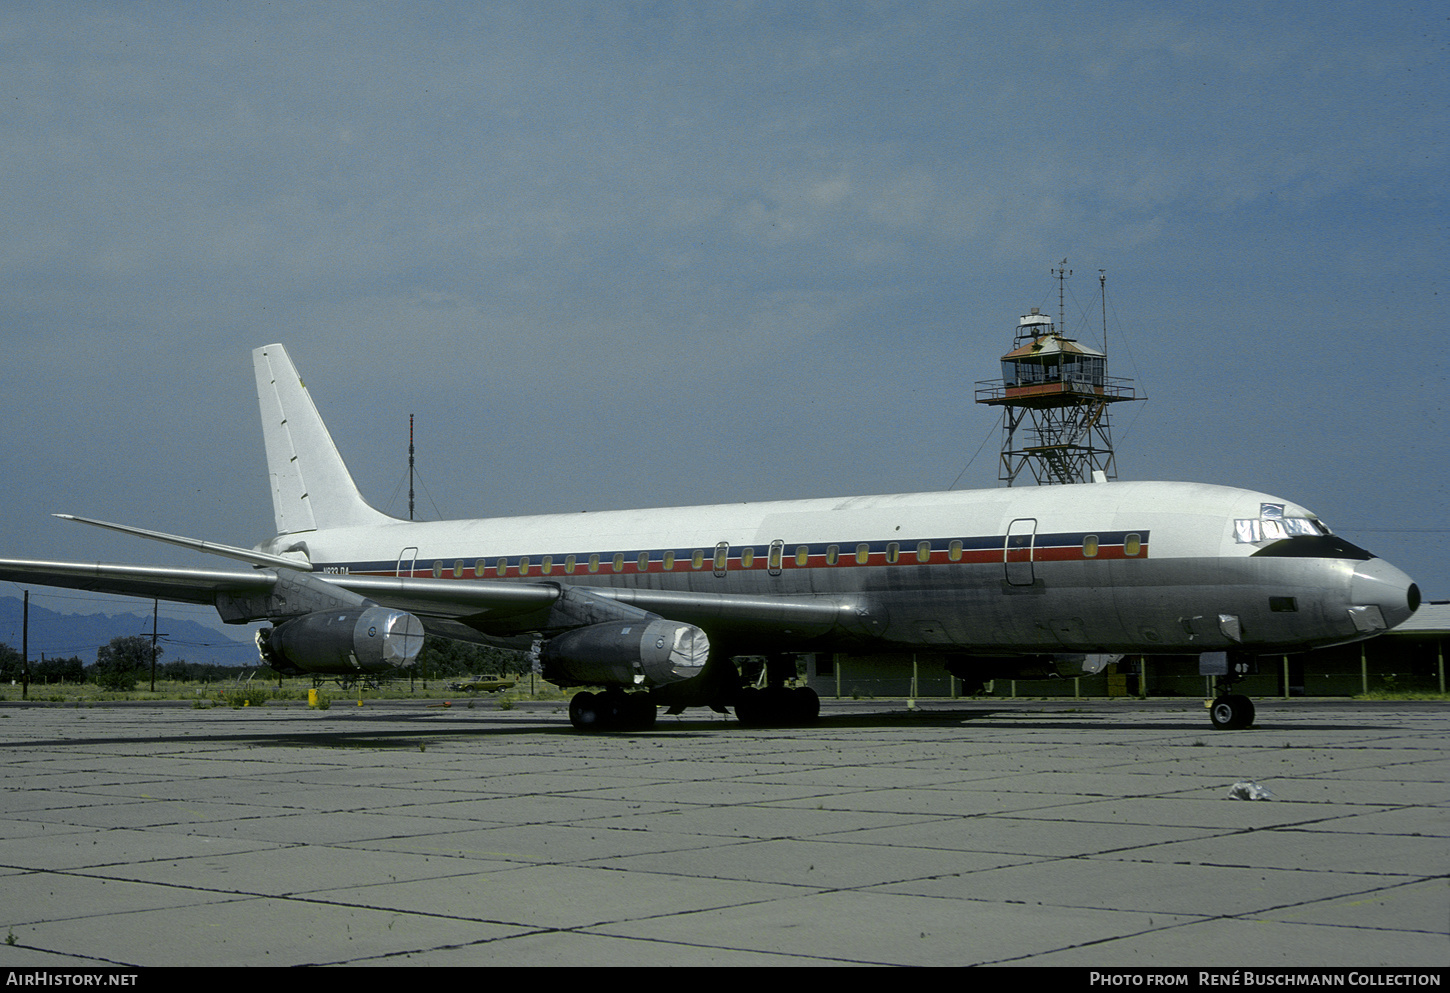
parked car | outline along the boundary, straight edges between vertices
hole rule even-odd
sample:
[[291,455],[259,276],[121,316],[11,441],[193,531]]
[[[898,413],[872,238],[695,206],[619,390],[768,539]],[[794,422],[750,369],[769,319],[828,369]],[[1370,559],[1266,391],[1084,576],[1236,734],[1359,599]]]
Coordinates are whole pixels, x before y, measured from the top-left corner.
[[468,693],[487,692],[493,693],[502,691],[513,687],[517,681],[515,677],[508,676],[484,675],[471,677],[448,684],[448,689],[455,692],[464,692]]

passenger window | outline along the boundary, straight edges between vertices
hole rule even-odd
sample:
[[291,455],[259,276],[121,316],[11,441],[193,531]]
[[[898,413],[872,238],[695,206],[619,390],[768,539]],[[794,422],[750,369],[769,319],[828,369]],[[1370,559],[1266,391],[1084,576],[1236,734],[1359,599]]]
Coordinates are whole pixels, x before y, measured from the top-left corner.
[[899,558],[899,543],[893,542],[887,544],[886,557],[886,561],[890,564],[894,564],[898,562]]
[[485,560],[479,559],[474,564],[474,572],[475,578],[483,578],[486,570],[486,565]]
[[864,565],[868,563],[870,554],[869,545],[865,543],[861,543],[856,546],[855,560],[857,564]]
[[507,574],[508,566],[508,561],[506,557],[501,557],[497,560],[496,567],[496,572],[498,576],[502,577]]
[[643,573],[648,572],[649,568],[650,556],[648,551],[643,551],[638,554],[637,561],[637,571]]
[[666,571],[672,571],[675,563],[675,553],[672,551],[665,551],[663,558],[663,569]]
[[462,578],[464,570],[464,564],[462,560],[455,560],[453,568],[453,578]]
[[573,574],[576,566],[576,556],[572,554],[566,556],[564,564],[564,570],[566,574]]
[[691,564],[692,569],[698,570],[703,568],[704,558],[704,554],[703,550],[696,549],[692,555]]
[[954,540],[949,544],[948,556],[950,561],[957,562],[962,559],[963,546],[961,540]]
[[544,556],[541,563],[541,570],[543,574],[547,575],[552,572],[553,564],[552,556]]
[[600,565],[600,557],[597,553],[590,556],[588,563],[588,571],[591,573],[597,573]]
[[918,544],[917,549],[917,561],[921,563],[926,563],[930,561],[931,555],[931,547],[929,542],[923,541]]
[[809,548],[805,545],[801,545],[796,548],[795,555],[795,564],[799,567],[806,567],[809,563]]
[[613,558],[612,562],[613,572],[618,573],[623,572],[624,566],[624,557],[623,553],[616,553]]
[[435,561],[432,566],[432,574],[435,579],[441,578],[443,566],[441,561]]
[[1130,533],[1125,537],[1124,546],[1124,555],[1127,557],[1135,557],[1139,555],[1141,550],[1141,538],[1139,534],[1135,533]]
[[741,567],[747,569],[751,568],[753,564],[754,549],[750,547],[745,547],[741,552],[740,557]]
[[1082,553],[1085,558],[1092,558],[1097,556],[1099,547],[1099,539],[1097,535],[1086,535],[1083,540]]
[[832,544],[827,547],[826,558],[827,565],[833,566],[837,564],[839,560],[839,549],[837,545]]
[[727,571],[728,564],[729,548],[728,543],[722,542],[716,546],[714,561],[714,571],[718,574],[723,574]]
[[530,568],[530,559],[527,557],[522,557],[519,561],[519,575],[527,575]]

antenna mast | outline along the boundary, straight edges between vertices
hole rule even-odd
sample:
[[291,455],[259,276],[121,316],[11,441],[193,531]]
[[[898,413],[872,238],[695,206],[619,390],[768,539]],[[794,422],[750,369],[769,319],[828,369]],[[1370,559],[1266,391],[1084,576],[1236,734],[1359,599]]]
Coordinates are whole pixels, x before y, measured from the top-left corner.
[[414,433],[413,429],[414,415],[410,413],[409,442],[409,500],[409,521],[414,520]]
[[1102,306],[1102,316],[1103,348],[1105,355],[1108,350],[1108,345],[1106,315],[1106,305],[1105,270],[1100,270],[1100,290]]
[[1072,270],[1065,268],[1067,261],[1066,257],[1052,273],[1059,282],[1059,318],[1056,329],[1059,334],[1066,334],[1064,293],[1065,287],[1065,278],[1072,276]]

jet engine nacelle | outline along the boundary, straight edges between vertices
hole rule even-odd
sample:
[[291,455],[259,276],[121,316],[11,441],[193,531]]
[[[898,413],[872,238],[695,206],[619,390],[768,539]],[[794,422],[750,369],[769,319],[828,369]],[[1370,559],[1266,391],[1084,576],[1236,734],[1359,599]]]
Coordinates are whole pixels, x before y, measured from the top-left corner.
[[694,625],[658,618],[597,623],[565,632],[547,641],[539,651],[545,677],[562,685],[632,686],[651,687],[679,682],[700,674],[709,656],[709,641],[704,631]]
[[258,631],[257,641],[262,660],[283,674],[384,674],[413,664],[423,645],[424,631],[420,620],[406,612],[379,606],[317,611]]

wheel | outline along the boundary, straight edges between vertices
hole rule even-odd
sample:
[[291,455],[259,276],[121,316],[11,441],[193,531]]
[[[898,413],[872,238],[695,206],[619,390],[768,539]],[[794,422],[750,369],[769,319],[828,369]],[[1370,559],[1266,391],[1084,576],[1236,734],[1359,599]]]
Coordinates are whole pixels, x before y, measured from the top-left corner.
[[657,707],[646,694],[635,694],[626,698],[628,702],[624,712],[625,725],[629,730],[644,731],[650,730],[654,727],[657,716]]
[[590,692],[581,692],[574,695],[569,701],[569,712],[572,725],[579,730],[600,730],[602,723],[598,697]]
[[808,725],[816,723],[819,717],[820,707],[819,695],[812,689],[808,687],[798,687],[792,691],[792,707],[797,723]]
[[770,727],[787,727],[799,722],[795,698],[792,691],[782,686],[771,686],[760,691],[764,708],[763,723]]
[[1210,708],[1211,723],[1218,730],[1233,730],[1247,728],[1252,724],[1255,716],[1255,709],[1251,700],[1245,696],[1233,694],[1220,697],[1214,700]]
[[612,692],[601,697],[602,702],[607,703],[608,715],[606,726],[608,730],[627,731],[643,731],[652,729],[656,720],[657,710],[646,693],[625,694]]
[[738,722],[745,727],[760,727],[766,723],[766,712],[761,692],[753,688],[745,688],[738,691],[734,704],[735,715]]

